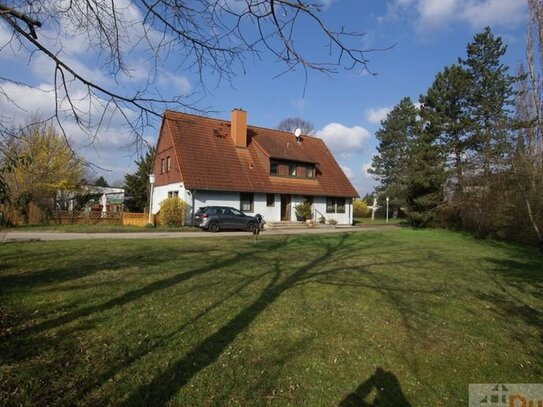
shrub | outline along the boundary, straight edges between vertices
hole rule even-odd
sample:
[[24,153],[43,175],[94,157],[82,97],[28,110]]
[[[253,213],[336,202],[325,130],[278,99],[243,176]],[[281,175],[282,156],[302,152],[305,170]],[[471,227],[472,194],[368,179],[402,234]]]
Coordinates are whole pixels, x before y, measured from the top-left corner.
[[336,225],[338,223],[337,220],[333,219],[330,219],[326,222],[328,222],[328,224],[332,225]]
[[321,216],[318,218],[318,222],[321,224],[325,224],[326,220],[327,219],[323,216]]
[[179,198],[177,197],[172,197],[166,199],[160,203],[160,215],[164,223],[169,226],[184,226],[186,217],[188,212],[188,204]]
[[356,218],[363,218],[368,217],[371,215],[371,211],[368,207],[368,204],[364,201],[359,199],[355,199],[353,202],[353,216]]
[[305,202],[297,204],[295,207],[295,212],[297,217],[299,218],[303,218],[303,220],[310,219],[312,218],[311,204],[309,201],[305,201]]

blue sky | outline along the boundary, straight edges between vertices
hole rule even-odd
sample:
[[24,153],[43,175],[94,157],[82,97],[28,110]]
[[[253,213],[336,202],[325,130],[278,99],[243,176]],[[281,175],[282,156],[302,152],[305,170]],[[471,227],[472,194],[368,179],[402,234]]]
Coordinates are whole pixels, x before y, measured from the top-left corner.
[[[464,56],[467,43],[487,25],[508,44],[508,52],[504,60],[513,70],[523,58],[526,23],[525,0],[326,0],[320,16],[331,27],[345,27],[365,34],[354,45],[367,49],[393,47],[389,50],[370,53],[368,67],[375,75],[358,70],[341,70],[330,77],[317,72],[310,72],[306,86],[303,72],[299,69],[276,78],[285,68],[268,55],[257,61],[251,59],[245,60],[245,73],[239,72],[230,84],[224,83],[206,94],[200,94],[200,108],[209,107],[218,112],[210,116],[228,119],[232,108],[241,107],[248,111],[248,123],[265,127],[275,127],[285,117],[301,117],[313,123],[319,137],[325,140],[361,195],[371,191],[376,183],[365,172],[375,152],[376,140],[374,134],[387,112],[406,95],[415,101],[428,88],[437,72]],[[15,107],[0,96],[0,118],[16,123],[32,113],[50,115],[53,66],[39,54],[30,59],[24,50],[1,47],[0,52],[0,76],[33,83],[37,90],[0,80],[0,86],[20,107]],[[118,118],[112,117],[108,127],[103,127],[90,147],[87,138],[73,124],[67,123],[66,129],[81,154],[101,168],[96,175],[103,175],[111,182],[122,180],[125,173],[134,171],[133,162],[138,153],[131,144],[130,136]],[[103,84],[117,86],[122,90],[142,83],[147,73],[141,49],[130,50],[130,60],[134,67],[132,78],[117,84],[100,69],[95,56],[76,39],[66,37],[63,50],[73,65],[81,67],[88,76]],[[198,79],[188,72],[171,70],[166,63],[157,82],[160,91],[165,95],[183,92],[199,92]],[[297,43],[312,57],[326,56],[327,50],[302,24],[297,34]],[[0,46],[9,41],[9,32],[0,24]],[[155,141],[158,130],[150,128],[145,134],[150,144]],[[205,79],[212,83],[214,77],[210,76]],[[235,4],[236,0],[222,0]]]

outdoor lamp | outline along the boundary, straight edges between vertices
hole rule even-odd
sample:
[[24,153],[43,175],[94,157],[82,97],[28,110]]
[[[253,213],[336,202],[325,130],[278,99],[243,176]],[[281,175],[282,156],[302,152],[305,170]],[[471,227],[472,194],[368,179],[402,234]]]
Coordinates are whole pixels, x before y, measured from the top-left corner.
[[155,180],[155,176],[152,172],[150,175],[149,173],[149,182],[151,186],[150,190],[150,194],[149,213],[149,219],[148,223],[150,224],[154,223],[152,221],[152,208],[153,196],[153,192]]

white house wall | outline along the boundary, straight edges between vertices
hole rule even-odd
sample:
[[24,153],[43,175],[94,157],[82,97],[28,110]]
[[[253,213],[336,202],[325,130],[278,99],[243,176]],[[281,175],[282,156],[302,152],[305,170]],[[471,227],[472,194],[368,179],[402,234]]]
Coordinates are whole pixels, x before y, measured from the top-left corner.
[[[205,191],[199,190],[194,192],[194,201],[195,211],[204,206],[228,206],[240,209],[240,196],[239,192],[231,192]],[[154,188],[153,196],[152,213],[155,214],[160,210],[160,203],[167,198],[169,192],[177,191],[179,197],[187,203],[191,209],[188,221],[192,218],[192,211],[193,197],[190,191],[186,190],[181,182],[159,186]],[[266,221],[280,221],[281,215],[281,194],[275,194],[274,206],[267,206],[267,193],[255,193],[254,197],[253,212],[244,211],[249,215],[261,214]],[[352,204],[350,199],[346,198],[345,213],[326,213],[326,197],[313,197],[314,220],[318,221],[319,216],[323,216],[327,219],[335,219],[340,224],[352,224]],[[295,206],[305,200],[305,196],[291,195],[291,220],[296,220],[295,210]]]
[[190,205],[191,201],[182,183],[179,182],[160,186],[155,186],[153,190],[152,211],[153,214],[157,214],[160,209],[160,203],[168,198],[168,193],[177,191],[179,197]]
[[313,204],[314,216],[314,220],[317,221],[322,215],[328,220],[332,219],[336,220],[338,224],[346,224],[351,225],[353,220],[352,213],[352,203],[351,199],[347,198],[345,200],[345,213],[326,213],[326,197],[314,197]]
[[[240,194],[236,192],[197,191],[195,194],[195,206],[196,210],[204,206],[228,206],[240,209]],[[245,214],[252,215],[260,214],[268,221],[280,221],[280,194],[275,194],[274,206],[267,207],[267,194],[263,193],[254,193],[253,212],[244,211]],[[190,204],[192,202],[186,201]]]

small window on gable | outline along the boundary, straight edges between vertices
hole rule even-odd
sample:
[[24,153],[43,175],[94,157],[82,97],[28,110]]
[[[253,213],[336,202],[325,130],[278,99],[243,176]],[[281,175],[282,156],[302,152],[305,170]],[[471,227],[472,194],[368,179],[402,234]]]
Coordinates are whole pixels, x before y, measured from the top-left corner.
[[166,161],[166,172],[169,172],[171,168],[171,163],[170,156],[167,156]]
[[246,212],[253,212],[254,194],[252,193],[240,193],[240,207],[241,211]]
[[160,173],[163,174],[165,173],[165,160],[163,159],[161,159],[161,168]]
[[297,165],[294,163],[289,163],[289,176],[294,177],[297,175]]
[[266,201],[267,207],[273,207],[275,204],[275,194],[269,193],[266,196]]
[[276,161],[270,161],[270,175],[278,175],[279,171],[279,163]]

